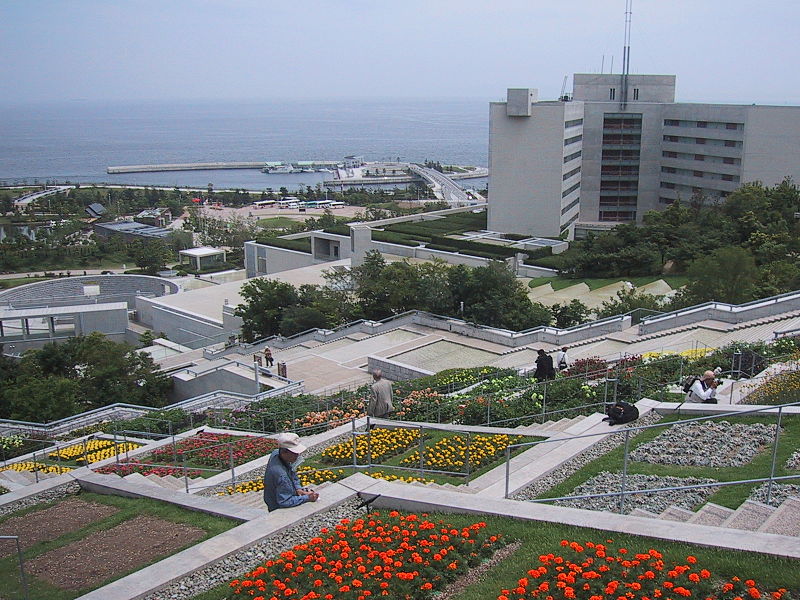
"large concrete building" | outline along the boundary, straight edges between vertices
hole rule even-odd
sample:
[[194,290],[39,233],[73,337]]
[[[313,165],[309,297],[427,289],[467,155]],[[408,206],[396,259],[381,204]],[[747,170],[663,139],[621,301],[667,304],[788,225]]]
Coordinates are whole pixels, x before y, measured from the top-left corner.
[[687,200],[699,194],[711,200],[722,198],[745,182],[758,181],[771,186],[790,176],[800,180],[800,107],[687,103],[675,102],[675,75],[659,75],[574,74],[572,95],[553,101],[539,101],[535,89],[508,89],[507,102],[493,102],[490,107],[489,190],[488,229],[520,234],[553,236],[582,229],[600,229],[619,223],[640,221],[647,211],[664,207],[679,198]]

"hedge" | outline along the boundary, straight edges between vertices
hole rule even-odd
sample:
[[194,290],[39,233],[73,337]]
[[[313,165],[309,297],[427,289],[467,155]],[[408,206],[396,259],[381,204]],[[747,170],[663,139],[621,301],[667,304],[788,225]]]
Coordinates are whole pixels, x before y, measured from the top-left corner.
[[373,230],[371,233],[371,239],[374,241],[378,241],[397,244],[407,246],[419,246],[420,242],[406,235],[388,231]]
[[274,238],[264,238],[257,240],[260,244],[281,248],[298,251],[311,254],[311,238],[308,237],[299,239],[289,239],[276,237]]

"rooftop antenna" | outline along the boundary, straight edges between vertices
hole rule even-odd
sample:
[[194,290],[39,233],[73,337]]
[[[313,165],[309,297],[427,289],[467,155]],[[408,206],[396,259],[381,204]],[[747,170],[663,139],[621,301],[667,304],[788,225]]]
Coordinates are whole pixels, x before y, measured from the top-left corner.
[[630,34],[631,26],[632,0],[626,0],[625,17],[625,33],[622,72],[622,79],[620,105],[622,109],[626,108],[628,97],[628,85],[630,54]]
[[603,53],[601,63],[601,74],[604,74],[604,68],[605,56]]

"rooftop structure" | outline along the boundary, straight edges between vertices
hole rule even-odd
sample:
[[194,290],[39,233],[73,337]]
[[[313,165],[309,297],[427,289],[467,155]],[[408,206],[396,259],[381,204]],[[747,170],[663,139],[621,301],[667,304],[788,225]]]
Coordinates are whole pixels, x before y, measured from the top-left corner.
[[675,75],[574,74],[572,95],[555,101],[540,101],[535,89],[509,89],[506,102],[493,102],[490,106],[490,179],[489,228],[510,233],[556,236],[566,231],[593,229],[592,222],[608,223],[639,222],[647,211],[665,207],[676,200],[702,196],[711,200],[722,199],[745,182],[759,181],[774,186],[788,176],[800,178],[800,164],[796,159],[800,146],[800,106],[771,106],[675,102]]
[[222,249],[210,247],[198,247],[179,251],[181,265],[184,264],[184,259],[194,269],[200,271],[206,268],[212,267],[220,263],[226,262],[226,251]]
[[96,234],[102,237],[109,237],[113,235],[120,235],[127,241],[131,241],[145,239],[161,239],[165,238],[171,234],[171,230],[132,221],[119,221],[121,222],[101,223],[95,223],[93,227]]

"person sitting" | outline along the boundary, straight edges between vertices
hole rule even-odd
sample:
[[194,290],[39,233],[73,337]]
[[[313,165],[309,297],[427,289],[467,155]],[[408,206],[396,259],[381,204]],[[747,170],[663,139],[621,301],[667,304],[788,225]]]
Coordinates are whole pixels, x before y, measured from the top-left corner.
[[609,422],[609,425],[623,424],[635,421],[639,416],[639,412],[637,407],[627,402],[620,401],[608,407],[607,412],[607,417],[602,420]]
[[306,502],[316,502],[320,495],[312,490],[302,487],[295,470],[295,466],[302,453],[306,450],[306,446],[301,443],[298,435],[294,433],[281,433],[275,437],[279,447],[271,453],[264,476],[264,488],[263,497],[269,511],[297,506]]
[[685,402],[698,403],[707,403],[716,404],[717,401],[715,397],[718,385],[714,371],[708,370],[704,372],[702,377],[694,381],[686,397]]

